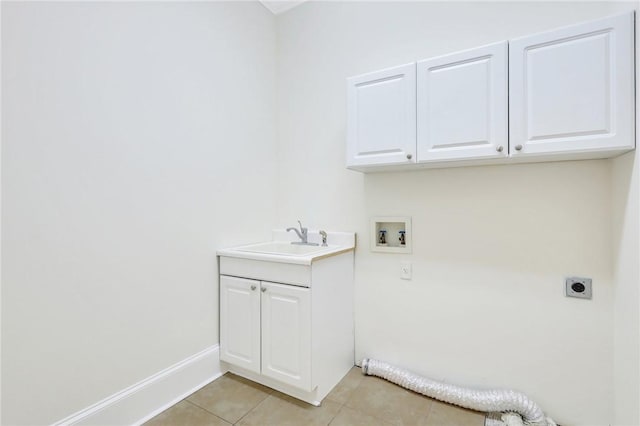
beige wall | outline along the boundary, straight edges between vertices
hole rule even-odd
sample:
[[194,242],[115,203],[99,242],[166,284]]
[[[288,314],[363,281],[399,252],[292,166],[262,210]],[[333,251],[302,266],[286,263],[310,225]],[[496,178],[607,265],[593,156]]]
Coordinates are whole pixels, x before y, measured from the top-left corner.
[[[356,265],[356,355],[376,357],[433,377],[462,385],[515,387],[531,395],[557,421],[567,424],[638,424],[639,199],[638,151],[612,160],[478,167],[364,175],[344,169],[346,113],[345,77],[628,10],[636,3],[308,3],[275,18],[257,3],[2,3],[2,424],[44,424],[54,422],[218,342],[215,249],[268,238],[273,225],[290,226],[299,218],[310,227],[359,232]],[[414,253],[407,256],[369,253],[369,217],[377,215],[408,215],[413,217]],[[594,278],[594,299],[589,302],[563,298],[562,279],[570,273]],[[413,281],[399,280],[400,260],[413,262]]]
[[640,239],[639,220],[640,216],[639,201],[640,182],[638,178],[639,150],[612,160],[612,199],[613,212],[612,219],[613,243],[612,252],[615,289],[613,310],[614,314],[614,408],[616,425],[634,425],[640,423],[640,393],[638,387],[640,381],[639,362],[640,358],[639,343],[639,327],[640,318],[638,313],[640,273],[640,254],[639,245]]
[[218,342],[217,269],[214,250],[221,247],[269,238],[275,219],[275,18],[258,3],[21,3],[2,2],[2,197],[2,347],[3,424],[51,424]]
[[[573,3],[337,3],[311,2],[278,16],[278,46],[279,218],[283,227],[301,217],[315,227],[358,231],[358,247],[356,257],[356,357],[376,357],[437,379],[468,386],[516,388],[527,393],[561,424],[606,424],[614,421],[614,273],[628,268],[613,266],[611,221],[619,204],[611,204],[611,190],[624,176],[612,181],[612,164],[608,160],[448,169],[364,175],[344,169],[346,113],[346,77],[633,9],[635,4]],[[412,256],[369,252],[369,218],[377,215],[412,216],[414,236]],[[570,274],[594,278],[594,298],[591,302],[563,297],[563,279]],[[413,281],[399,280],[401,259],[413,262]],[[615,302],[637,310],[637,297]],[[627,283],[631,290],[637,288],[637,280]],[[633,330],[626,336],[638,340]],[[634,248],[623,248],[631,256]]]
[[[640,424],[640,259],[640,149],[612,160],[612,203],[613,209],[612,222],[613,246],[612,250],[615,290],[614,307],[614,424],[619,425],[631,425]],[[640,66],[640,20],[636,11],[636,146],[640,147]]]

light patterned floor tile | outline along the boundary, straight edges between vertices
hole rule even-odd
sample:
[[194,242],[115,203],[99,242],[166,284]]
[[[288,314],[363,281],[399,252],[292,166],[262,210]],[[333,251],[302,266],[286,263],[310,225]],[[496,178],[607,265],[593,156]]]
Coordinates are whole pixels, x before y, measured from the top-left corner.
[[395,425],[419,425],[424,424],[432,403],[430,399],[379,378],[367,376],[363,379],[346,404],[350,408],[357,410]]
[[264,386],[232,374],[228,373],[221,377],[190,396],[187,400],[199,406],[231,423],[235,423],[269,396],[272,390]]
[[229,426],[233,424],[244,426],[352,426],[385,426],[400,425],[423,426],[484,426],[484,414],[436,401],[376,377],[363,376],[359,368],[354,367],[330,393],[319,408],[229,373],[147,422],[146,426]]
[[230,424],[200,407],[183,400],[145,423],[145,426],[176,426],[180,425],[199,426],[230,426]]
[[484,426],[485,414],[470,410],[469,410],[452,405],[443,403],[438,401],[434,401],[426,421],[427,426]]
[[391,423],[389,423],[348,407],[343,406],[336,417],[331,421],[330,426],[391,426]]
[[325,398],[342,404],[345,404],[352,394],[364,378],[361,368],[354,366],[347,374],[331,391]]
[[238,424],[242,426],[313,426],[328,425],[338,412],[341,405],[333,401],[325,399],[319,408],[290,397],[278,392],[274,392],[258,406],[243,418]]

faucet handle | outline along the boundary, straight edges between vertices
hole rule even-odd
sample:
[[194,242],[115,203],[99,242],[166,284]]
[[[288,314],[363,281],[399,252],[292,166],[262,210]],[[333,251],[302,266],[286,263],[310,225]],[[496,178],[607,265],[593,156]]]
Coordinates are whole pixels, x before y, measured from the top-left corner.
[[319,233],[321,235],[322,239],[322,246],[327,246],[327,234],[324,230],[320,230]]
[[300,228],[301,232],[304,234],[308,233],[307,232],[307,228],[304,228],[302,225],[301,221],[299,219],[298,221]]

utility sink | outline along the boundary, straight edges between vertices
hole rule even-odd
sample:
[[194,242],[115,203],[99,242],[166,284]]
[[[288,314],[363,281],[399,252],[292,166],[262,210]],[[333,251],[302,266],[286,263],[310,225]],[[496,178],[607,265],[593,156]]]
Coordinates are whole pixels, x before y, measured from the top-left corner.
[[[315,231],[302,232],[313,245],[292,244],[298,236],[284,230],[273,230],[272,240],[255,240],[250,244],[218,250],[220,334],[219,356],[222,368],[311,404],[319,406],[324,398],[353,366],[353,281],[355,233]],[[328,246],[321,246],[323,236],[327,236]]]
[[[341,254],[355,249],[355,234],[343,232],[327,232],[328,246],[321,246],[322,240],[320,231],[311,230],[308,234],[308,241],[319,245],[291,244],[296,241],[297,237],[283,229],[279,230],[273,230],[272,240],[217,250],[217,255],[222,257],[239,259],[252,260],[264,262],[309,265],[316,261]],[[259,266],[265,267],[264,263]]]
[[293,244],[289,242],[280,242],[274,241],[270,242],[262,243],[246,246],[236,248],[235,250],[256,253],[261,253],[274,255],[295,256],[304,256],[319,252],[330,250],[332,248],[327,246]]

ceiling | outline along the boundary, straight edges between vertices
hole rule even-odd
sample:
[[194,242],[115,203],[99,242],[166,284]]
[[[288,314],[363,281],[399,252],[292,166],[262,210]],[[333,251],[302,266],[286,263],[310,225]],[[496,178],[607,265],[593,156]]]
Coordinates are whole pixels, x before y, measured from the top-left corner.
[[261,0],[259,1],[269,10],[276,15],[284,12],[307,1],[308,0],[277,0],[273,1]]
[[[283,13],[309,0],[259,0],[266,8],[276,15]],[[370,0],[373,1],[386,1],[396,2],[408,1],[406,0]],[[529,1],[527,0],[502,0],[505,1],[511,1],[518,2]],[[438,0],[408,0],[411,1],[440,1]],[[445,0],[448,1],[456,1],[461,2],[467,0]],[[577,2],[582,0],[565,0],[571,2]],[[611,2],[615,0],[605,0],[605,2]],[[330,1],[342,1],[340,0],[327,0]]]

